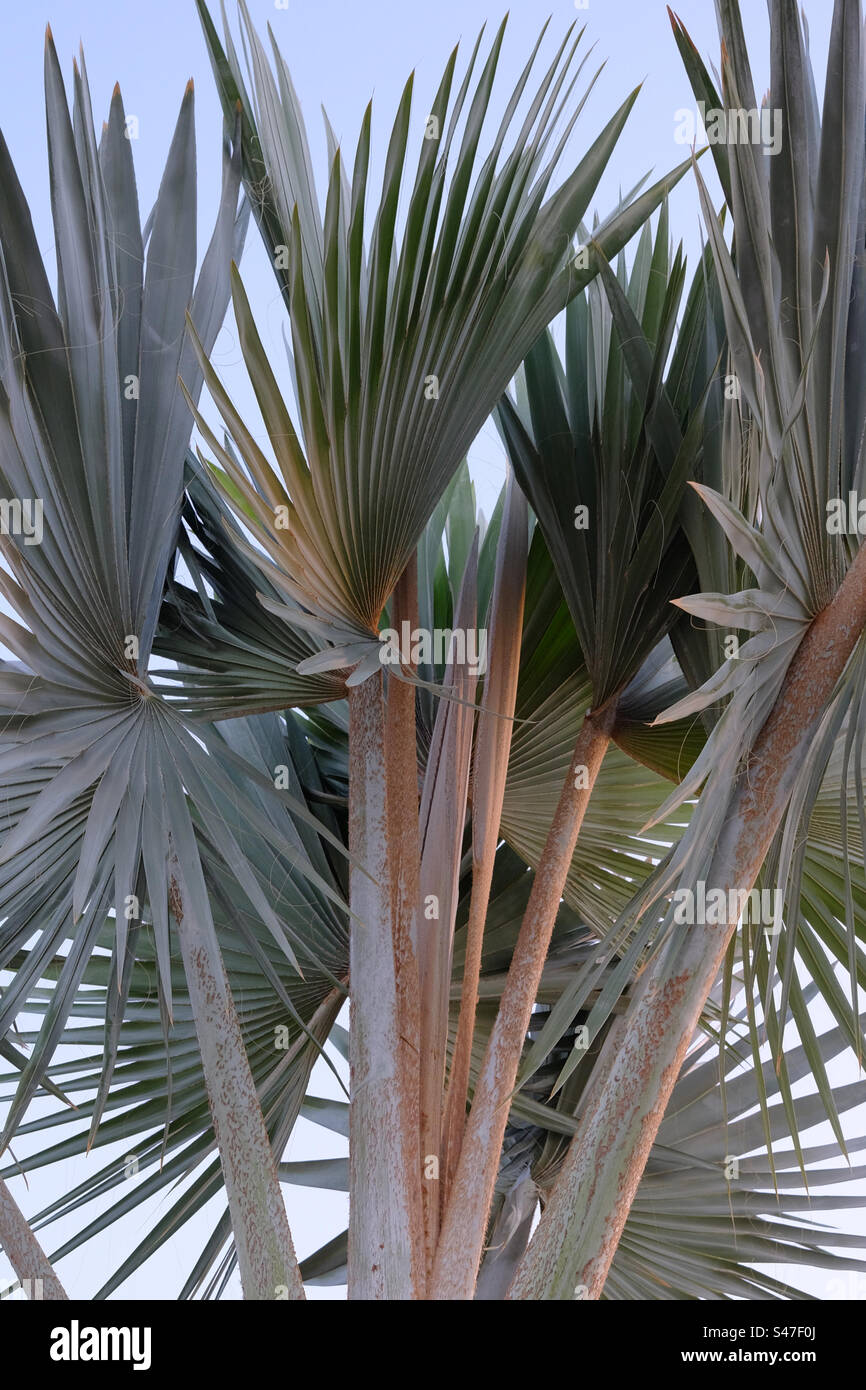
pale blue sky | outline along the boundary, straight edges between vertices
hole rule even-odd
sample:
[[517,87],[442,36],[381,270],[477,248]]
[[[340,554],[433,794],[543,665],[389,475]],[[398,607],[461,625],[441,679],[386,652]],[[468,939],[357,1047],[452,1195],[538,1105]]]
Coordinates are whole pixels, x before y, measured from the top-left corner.
[[[42,100],[43,31],[49,19],[66,76],[80,39],[84,45],[95,115],[105,115],[114,81],[120,81],[127,113],[138,116],[139,136],[134,149],[142,213],[152,205],[186,80],[195,80],[199,171],[200,247],[209,229],[219,189],[221,118],[194,0],[57,0],[46,9],[2,0],[4,79],[0,92],[0,123],[24,184],[49,269],[53,260]],[[503,11],[486,0],[364,0],[356,5],[343,0],[248,0],[253,20],[261,32],[269,22],[291,68],[310,128],[315,164],[323,184],[325,147],[318,107],[324,103],[336,132],[351,152],[366,101],[374,95],[374,168],[379,169],[390,123],[406,77],[416,68],[416,123],[419,129],[448,54],[459,38],[467,50],[483,22],[495,30]],[[567,171],[633,86],[645,83],[597,201],[601,212],[651,168],[658,177],[686,155],[674,138],[677,109],[693,105],[662,0],[592,0],[580,7],[567,0],[516,0],[502,57],[495,108],[500,110],[545,18],[552,16],[547,53],[573,20],[588,24],[584,44],[596,43],[595,59],[609,61],[571,140],[562,168]],[[89,1297],[141,1236],[164,1202],[151,1203],[62,1263],[59,1272],[75,1295]],[[173,1298],[221,1209],[214,1205],[123,1288],[123,1297]],[[345,1203],[331,1194],[295,1188],[286,1193],[298,1254],[307,1255],[345,1226]],[[254,228],[241,266],[265,341],[281,364],[283,309]],[[18,1179],[13,1188],[26,1212],[32,1213],[109,1156],[103,1149],[93,1160],[80,1159],[32,1178],[29,1192]],[[487,510],[503,476],[496,432],[488,424],[470,457],[482,504]],[[694,264],[699,244],[697,196],[689,175],[672,197],[672,225]],[[215,364],[253,425],[256,421],[229,323],[216,346]],[[705,59],[714,61],[718,49],[711,0],[682,0],[677,8]],[[766,8],[762,0],[742,0],[758,91],[767,84]],[[332,1156],[345,1151],[340,1139],[300,1121],[287,1157]],[[816,68],[822,71],[829,0],[810,0]],[[809,1286],[819,1296],[865,1296],[863,1284],[833,1290],[818,1273]],[[320,1066],[315,1077],[320,1094],[336,1093],[332,1077]],[[58,1245],[75,1223],[52,1226],[48,1242]],[[0,1280],[9,1269],[0,1255]],[[851,1080],[850,1068],[836,1079]],[[25,1139],[15,1149],[29,1151]]]

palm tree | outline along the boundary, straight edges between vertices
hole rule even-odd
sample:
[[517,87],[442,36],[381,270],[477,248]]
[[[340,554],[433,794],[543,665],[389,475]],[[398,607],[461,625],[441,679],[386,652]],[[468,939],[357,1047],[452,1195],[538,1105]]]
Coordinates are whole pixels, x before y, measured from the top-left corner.
[[[863,1169],[846,1167],[839,1143],[807,1150],[784,1146],[791,1120],[783,1087],[815,1068],[811,1044],[787,1055],[787,1076],[751,1057],[748,1012],[740,983],[731,1008],[720,1085],[717,1052],[720,1000],[708,1005],[706,1031],[691,1048],[607,1281],[605,1297],[798,1297],[798,1292],[755,1265],[801,1262],[843,1270],[863,1265],[824,1248],[846,1238],[811,1222],[846,1199],[815,1194],[823,1182],[859,1182]],[[592,1088],[599,1051],[608,1030],[621,1030],[635,972],[609,944],[600,963],[599,931],[631,894],[629,878],[652,870],[649,856],[682,832],[676,816],[644,841],[645,858],[634,860],[641,825],[663,801],[667,780],[614,746],[605,757],[582,828],[581,841],[556,922],[502,1148],[489,1241],[475,1296],[501,1298],[526,1247],[528,1221],[513,1231],[513,1215],[547,1201]],[[119,1194],[52,1253],[62,1259],[160,1191],[168,1198],[161,1216],[98,1292],[110,1295],[222,1187],[181,962],[173,949],[174,1024],[168,1053],[154,984],[159,966],[143,932],[129,985],[127,1017],[118,1025],[116,1078],[93,1147],[123,1143],[123,1151],[39,1213],[35,1224],[44,1228],[112,1192]],[[476,1083],[535,876],[524,860],[538,856],[556,789],[563,779],[589,688],[577,641],[540,529],[533,528],[527,563],[527,594],[516,705],[519,714],[486,919],[469,1083]],[[334,1021],[345,996],[322,974],[299,978],[220,861],[208,855],[206,869],[220,941],[262,1105],[279,1154],[298,1115],[348,1137],[349,1103],[308,1094],[311,1067],[328,1037],[346,1058],[348,1037]],[[331,703],[316,710],[235,719],[222,730],[252,763],[290,768],[290,785],[345,832],[348,756],[345,704]],[[80,1106],[75,1116],[61,1103],[23,1128],[43,1142],[9,1171],[30,1171],[85,1151],[102,1068],[103,1025],[112,988],[109,955],[94,954],[85,973],[75,1023],[62,1036],[68,1054],[51,1068],[52,1081]],[[313,918],[313,897],[292,900],[291,864],[278,862],[254,832],[243,842],[263,878],[284,886],[277,904],[284,919],[306,932],[338,977],[348,975],[349,944],[344,922],[328,923],[326,900]],[[420,593],[434,596],[436,625],[446,624],[454,601],[442,534],[456,535],[473,503],[467,471],[462,468],[419,547]],[[219,1296],[237,1262],[227,1211],[190,1271],[181,1296]],[[463,853],[455,918],[448,1032],[450,1048],[456,1043],[473,886],[472,855]],[[305,1285],[346,1283],[348,1232],[343,1232],[300,1263]],[[348,1192],[347,1159],[280,1163],[280,1181]],[[810,842],[809,879],[826,871],[826,847],[838,846],[838,782],[824,785],[818,807],[825,829]],[[479,545],[479,591],[493,592],[502,509],[498,508]],[[815,1089],[794,1101],[794,1124],[805,1130],[824,1114],[824,1097]],[[839,1025],[818,1039],[818,1055],[827,1064],[850,1043]],[[589,1048],[574,1048],[591,1017],[609,1009],[609,1019]],[[200,516],[221,506],[205,478],[193,485]],[[287,996],[299,1016],[282,1051],[274,1048],[274,1032],[287,1017]],[[725,1180],[723,1155],[754,1152],[735,1182]],[[49,1009],[60,960],[31,1004],[40,1014]],[[863,1084],[836,1092],[840,1114],[863,1103]],[[423,762],[432,731],[419,707],[419,745]],[[654,732],[656,762],[668,759],[666,728]],[[696,752],[681,730],[673,762]],[[659,668],[644,684],[658,692],[670,687]],[[853,883],[857,902],[866,900],[862,867]],[[132,1184],[126,1166],[131,1152],[142,1175]],[[847,1137],[847,1153],[866,1147],[866,1137]],[[192,1171],[195,1179],[178,1194],[171,1188]],[[767,1122],[774,1148],[762,1153]],[[501,1253],[501,1232],[514,1232]]]
[[[444,1187],[437,1174],[455,1165],[468,1030],[462,1039],[460,1079],[448,1124],[448,1155],[442,1154],[446,1008],[459,850],[449,801],[466,802],[471,745],[471,684],[461,677],[462,711],[443,706],[432,735],[445,780],[422,789],[419,817],[412,690],[396,671],[385,696],[377,628],[386,602],[392,602],[391,625],[417,627],[413,553],[427,520],[472,439],[546,322],[592,277],[605,251],[615,252],[658,203],[677,174],[616,211],[595,233],[591,261],[568,250],[634,100],[629,98],[557,193],[543,201],[580,102],[548,159],[570,66],[582,36],[569,33],[544,76],[508,157],[496,167],[538,51],[529,58],[472,189],[472,173],[505,29],[498,30],[471,101],[448,190],[445,172],[481,39],[449,113],[455,49],[430,110],[402,242],[395,240],[395,216],[409,127],[412,80],[408,81],[391,135],[380,206],[366,259],[364,229],[370,122],[365,114],[349,184],[334,141],[324,217],[319,212],[302,121],[287,68],[276,50],[277,82],[243,7],[256,99],[249,99],[235,55],[226,56],[200,4],[227,117],[242,104],[248,188],[289,309],[300,431],[296,430],[260,340],[238,275],[232,296],[244,358],[281,475],[275,473],[200,351],[198,360],[244,468],[197,414],[197,423],[229,485],[224,490],[268,557],[265,573],[282,597],[264,606],[330,644],[300,666],[301,675],[349,668],[349,809],[352,1047],[352,1291],[357,1297],[420,1297],[433,1265]],[[491,718],[510,718],[505,694],[517,644],[505,632],[503,656],[487,687]],[[475,581],[470,570],[454,606],[462,630],[476,627]],[[516,562],[525,521],[520,501],[505,509]],[[435,897],[437,931],[424,927],[420,901]],[[503,777],[490,778],[492,834]],[[419,1188],[418,1173],[435,1168],[437,1173]],[[494,737],[486,755],[505,754]]]
[[[226,1204],[180,1295],[220,1296],[238,1267],[245,1298],[304,1298],[304,1284],[348,1282],[350,1298],[799,1297],[760,1265],[797,1262],[866,1269],[824,1247],[865,1242],[824,1231],[807,1218],[840,1202],[813,1189],[863,1172],[824,1164],[866,1147],[841,1121],[864,1097],[864,1083],[831,1089],[827,1063],[863,1040],[858,1006],[866,884],[862,782],[860,598],[855,547],[825,534],[826,503],[860,481],[859,268],[863,117],[858,5],[837,0],[822,140],[799,23],[786,4],[773,6],[773,92],[799,125],[772,179],[752,147],[712,148],[734,226],[733,251],[701,186],[710,243],[684,300],[686,264],[670,247],[666,195],[687,165],[589,225],[584,219],[635,98],[631,95],[556,192],[552,180],[583,101],[572,98],[582,35],[570,31],[533,89],[537,44],[497,129],[484,133],[505,25],[475,75],[480,37],[454,97],[456,49],[430,107],[404,220],[396,216],[411,132],[411,78],[396,114],[371,233],[368,221],[369,109],[348,176],[330,126],[327,194],[321,209],[298,100],[281,54],[269,59],[242,6],[249,75],[197,0],[226,119],[223,200],[196,285],[190,93],[186,96],[154,215],[141,232],[119,92],[97,148],[82,62],[71,121],[51,44],[45,71],[59,272],[54,300],[6,148],[2,146],[2,484],[11,496],[45,498],[44,545],[4,537],[4,591],[21,621],[3,618],[1,770],[7,779],[0,848],[0,1047],[14,1092],[4,1137],[38,1135],[39,1147],[0,1172],[0,1238],[19,1275],[64,1296],[52,1264],[179,1179],[186,1183],[98,1292],[107,1297],[217,1193]],[[699,883],[748,888],[757,879],[785,889],[782,930],[674,928],[671,894]],[[241,178],[290,315],[289,396],[262,344],[236,263],[244,230]],[[349,1229],[297,1263],[279,1183],[349,1192]],[[136,1162],[114,1156],[26,1223],[3,1179],[120,1141]],[[267,438],[242,418],[208,360],[229,297]],[[506,485],[489,520],[478,513],[464,453],[493,411],[510,460]],[[737,6],[723,0],[724,93],[732,107],[754,101]],[[283,1161],[299,1115],[348,1138],[349,1158]],[[310,1095],[310,1075],[329,1042],[350,1069],[345,1101]],[[113,1192],[117,1196],[45,1259],[41,1230]],[[486,634],[484,663],[411,634]],[[721,102],[678,21],[674,31],[698,95]],[[799,1133],[826,1116],[836,1142],[804,1149]],[[726,628],[754,634],[717,673]],[[226,425],[221,438],[198,408],[204,382]],[[800,256],[777,262],[793,210]],[[830,1006],[832,1026],[814,1028],[814,999]],[[547,324],[564,309],[564,357]],[[620,251],[642,229],[630,267]]]
[[[17,659],[3,663],[1,768],[9,794],[3,808],[2,880],[3,964],[7,966],[37,929],[40,943],[3,993],[1,1031],[6,1035],[29,991],[66,941],[68,946],[48,1014],[22,1071],[3,1134],[6,1145],[37,1088],[75,1000],[87,964],[112,916],[112,988],[106,1018],[106,1058],[92,1123],[97,1124],[111,1085],[117,1027],[123,1014],[145,897],[157,951],[159,992],[166,1028],[172,1019],[168,916],[175,921],[245,1284],[258,1297],[280,1282],[300,1282],[270,1147],[214,928],[193,818],[229,863],[275,935],[292,947],[213,798],[233,785],[215,758],[196,770],[199,745],[170,705],[156,697],[149,674],[150,653],[176,537],[191,420],[175,386],[179,369],[196,396],[202,384],[183,326],[190,304],[211,347],[228,304],[228,260],[242,240],[247,217],[238,211],[241,146],[225,144],[221,205],[197,281],[193,88],[185,93],[157,201],[144,234],[139,223],[134,172],[120,92],[115,88],[108,122],[97,146],[83,58],[75,71],[71,118],[50,31],[46,38],[45,87],[57,265],[56,302],[38,249],[25,199],[4,143],[0,148],[5,195],[0,220],[3,271],[0,312],[2,484],[8,497],[38,499],[44,532],[38,545],[4,538],[3,595],[20,620],[2,618],[3,640]],[[237,805],[262,820],[241,785],[233,790]],[[17,1268],[18,1277],[39,1277],[36,1268]]]
[[[863,420],[858,362],[863,237],[862,200],[866,91],[861,70],[860,4],[839,0],[834,6],[823,116],[819,116],[801,21],[791,5],[771,5],[772,66],[769,107],[779,109],[788,138],[778,163],[750,144],[736,142],[716,156],[735,230],[732,255],[698,174],[701,198],[724,304],[731,360],[749,419],[754,509],[744,516],[735,496],[704,488],[700,493],[755,585],[732,595],[706,592],[681,604],[698,617],[753,633],[735,662],[727,662],[696,692],[667,712],[677,718],[730,696],[703,752],[674,796],[678,801],[703,788],[687,833],[637,910],[658,902],[673,887],[702,882],[736,896],[751,889],[764,864],[786,897],[784,953],[773,951],[770,973],[784,954],[785,1003],[793,989],[803,858],[802,842],[837,739],[843,742],[841,857],[846,853],[849,774],[858,815],[863,807],[858,737],[866,598],[863,559],[856,540],[834,535],[826,523],[834,501],[861,485]],[[645,972],[605,1083],[514,1284],[512,1297],[570,1297],[576,1281],[598,1296],[691,1033],[728,952],[740,912],[727,912],[723,930],[706,925],[676,936]],[[719,7],[724,105],[728,110],[757,109],[738,5],[729,0]],[[848,888],[846,951],[853,998],[849,1018],[860,1051],[857,987],[862,973]],[[678,20],[672,21],[697,94],[722,107]],[[601,1152],[616,1155],[600,1184],[595,1177]],[[731,431],[727,447],[741,451],[743,439]]]
[[[663,386],[663,368],[670,350],[685,273],[680,252],[670,264],[666,210],[662,212],[654,245],[646,229],[626,291],[607,267],[602,276],[619,320],[615,331],[600,290],[573,300],[566,313],[567,369],[559,363],[550,334],[543,336],[526,356],[523,420],[506,394],[499,410],[510,461],[543,529],[575,629],[589,681],[590,697],[536,868],[535,881],[469,1119],[438,1254],[437,1297],[470,1297],[481,1253],[507,1111],[555,919],[593,787],[616,729],[618,707],[630,684],[667,634],[677,613],[669,600],[683,589],[692,566],[691,553],[676,522],[681,496],[701,439],[702,409],[700,405],[684,430]],[[682,358],[689,336],[684,332],[670,370],[683,389],[682,415],[690,404]],[[629,379],[623,343],[636,354],[642,346],[644,375]],[[693,300],[692,315],[703,307]]]

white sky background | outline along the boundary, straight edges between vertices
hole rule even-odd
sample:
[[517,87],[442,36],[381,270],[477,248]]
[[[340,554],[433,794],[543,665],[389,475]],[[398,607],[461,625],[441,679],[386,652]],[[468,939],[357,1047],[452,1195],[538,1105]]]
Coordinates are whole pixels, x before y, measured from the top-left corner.
[[[80,38],[84,45],[95,117],[106,116],[113,83],[120,80],[126,111],[140,120],[134,151],[142,216],[153,204],[186,80],[195,79],[199,170],[199,251],[206,245],[218,199],[222,118],[193,0],[54,0],[51,10],[0,0],[5,61],[0,101],[0,123],[25,189],[50,274],[54,271],[42,94],[43,28],[49,18],[67,81]],[[414,148],[448,55],[458,38],[467,51],[485,20],[491,37],[503,11],[488,0],[360,0],[290,0],[286,10],[270,0],[249,0],[250,15],[261,33],[269,22],[291,68],[308,123],[320,194],[325,186],[326,146],[318,107],[323,103],[351,162],[363,108],[373,94],[373,160],[369,185],[375,190],[394,113],[408,72],[415,68]],[[549,57],[573,20],[588,24],[584,44],[596,43],[594,59],[609,61],[575,130],[560,169],[564,177],[625,97],[641,81],[644,85],[595,202],[600,214],[651,168],[657,178],[685,157],[685,147],[674,140],[677,110],[694,106],[662,0],[592,0],[578,10],[571,0],[514,0],[490,115],[492,128],[544,20],[553,15],[545,50]],[[61,1263],[58,1270],[72,1296],[90,1297],[165,1207],[165,1197],[150,1202]],[[125,1285],[119,1296],[147,1299],[174,1298],[222,1209],[221,1199],[211,1205]],[[281,331],[286,318],[271,269],[252,224],[241,268],[265,345],[289,391]],[[292,1231],[302,1259],[345,1227],[347,1201],[337,1194],[285,1187]],[[33,1213],[109,1160],[111,1149],[31,1175],[29,1191],[19,1177],[11,1186],[26,1213]],[[217,341],[214,363],[254,433],[262,433],[230,321]],[[480,505],[488,516],[505,473],[495,428],[488,422],[469,455]],[[671,225],[694,269],[701,242],[695,181],[687,175],[671,198]],[[767,85],[769,67],[765,2],[741,0],[757,92]],[[718,44],[711,0],[683,0],[676,7],[706,62],[717,61]],[[300,1120],[285,1158],[338,1156],[346,1150],[340,1137]],[[825,1273],[777,1271],[820,1297],[866,1297],[866,1276],[832,1282]],[[819,94],[822,90],[830,0],[807,0]],[[80,1222],[81,1214],[48,1229],[45,1244],[55,1248]],[[847,1057],[830,1068],[831,1080],[840,1084],[857,1078],[855,1063]],[[320,1063],[312,1087],[320,1094],[340,1094],[332,1075]],[[837,1218],[841,1229],[866,1229],[864,1214],[844,1212]],[[344,1289],[310,1291],[310,1297],[344,1297]],[[831,1138],[826,1126],[807,1136],[813,1144]],[[862,1110],[847,1118],[851,1133],[860,1132]],[[719,199],[714,175],[706,158],[702,170]],[[20,1155],[31,1151],[25,1137],[13,1146]],[[0,1281],[9,1272],[0,1254]]]

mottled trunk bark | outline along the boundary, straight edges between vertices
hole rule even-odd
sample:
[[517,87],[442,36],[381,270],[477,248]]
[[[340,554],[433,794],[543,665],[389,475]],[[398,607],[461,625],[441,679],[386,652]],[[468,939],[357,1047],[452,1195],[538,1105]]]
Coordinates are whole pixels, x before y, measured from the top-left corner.
[[[421,1031],[417,917],[420,900],[419,788],[415,696],[415,686],[393,676],[388,682],[386,740],[389,834],[393,870],[392,877],[395,969],[399,1056],[398,1076],[403,1114],[403,1131],[410,1182],[409,1192],[412,1250],[415,1262],[413,1276],[416,1296],[423,1297],[426,1275],[424,1256],[424,1230],[421,1189],[420,1090]],[[414,556],[397,585],[392,598],[391,625],[400,633],[403,621],[409,621],[411,632],[418,627],[417,560]],[[406,666],[413,670],[409,654],[403,653]]]
[[535,877],[497,1016],[475,1091],[450,1199],[445,1214],[434,1267],[432,1298],[472,1300],[479,1266],[513,1088],[561,897],[590,795],[609,742],[615,710],[611,707],[586,716],[577,740],[569,770]]
[[245,1300],[304,1299],[305,1295],[292,1241],[273,1154],[244,1045],[240,1025],[212,923],[199,921],[187,908],[179,865],[175,858],[170,901],[177,928],[216,1140],[224,1178],[243,1291]]
[[[611,1043],[610,1071],[572,1145],[549,1202],[510,1291],[510,1298],[537,1299],[599,1298],[650,1151],[701,1012],[715,982],[736,923],[729,921],[725,926],[689,926],[675,950],[660,957],[642,980],[627,1014],[625,1031]],[[816,728],[866,622],[866,547],[862,547],[832,603],[816,617],[795,654],[780,693],[738,781],[709,871],[707,887],[748,891],[753,886],[784,811],[801,762],[798,755]]]
[[0,1178],[0,1246],[10,1261],[17,1277],[30,1299],[51,1301],[66,1300],[67,1296],[59,1279],[41,1247],[33,1231],[14,1199],[6,1183]]
[[349,845],[358,866],[350,870],[350,901],[353,914],[350,927],[350,1207],[348,1278],[350,1299],[397,1300],[418,1297],[414,1276],[418,1258],[413,1246],[413,1189],[420,1177],[412,1167],[413,1143],[404,1128],[405,1115],[400,1083],[400,1031],[395,964],[393,866],[390,861],[383,680],[379,673],[349,691],[350,729]]

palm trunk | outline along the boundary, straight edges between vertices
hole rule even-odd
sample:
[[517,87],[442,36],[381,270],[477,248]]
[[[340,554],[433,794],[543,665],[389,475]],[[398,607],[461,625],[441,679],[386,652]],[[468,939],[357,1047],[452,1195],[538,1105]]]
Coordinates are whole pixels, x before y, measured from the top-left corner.
[[244,1045],[240,1025],[213,926],[192,916],[185,900],[178,858],[174,858],[170,900],[177,927],[210,1108],[225,1184],[245,1300],[304,1299],[305,1295],[292,1241],[274,1157]]
[[513,1088],[561,897],[588,802],[607,747],[615,717],[615,708],[610,706],[594,714],[587,714],[576,742],[573,758],[534,879],[533,886],[475,1092],[452,1192],[446,1211],[437,1252],[431,1296],[438,1299],[472,1299],[479,1266]]
[[400,1083],[400,1027],[397,994],[388,808],[383,677],[378,673],[349,691],[349,847],[356,862],[350,870],[350,900],[353,915],[350,928],[350,1207],[348,1278],[350,1299],[402,1300],[419,1296],[414,1277],[418,1259],[413,1240],[413,1189],[420,1177],[412,1167],[413,1143],[404,1128],[404,1106]]
[[[395,974],[398,1028],[398,1076],[403,1114],[402,1125],[410,1179],[410,1212],[412,1247],[415,1262],[413,1280],[418,1298],[423,1296],[425,1280],[424,1235],[421,1189],[420,1084],[421,1031],[417,916],[420,894],[419,784],[414,686],[403,680],[394,677],[388,680],[385,751],[387,760],[389,833],[393,870],[392,876]],[[403,620],[410,622],[410,631],[418,627],[417,559],[414,555],[393,591],[391,624],[400,633]],[[410,665],[407,652],[403,660]]]
[[[572,1145],[547,1207],[510,1291],[510,1298],[545,1299],[599,1298],[648,1156],[702,1010],[717,977],[737,921],[728,921],[727,926],[691,926],[676,951],[658,958],[635,993],[605,1081]],[[708,886],[738,891],[751,890],[785,810],[800,764],[798,755],[817,726],[866,622],[866,547],[862,547],[832,603],[816,617],[793,658],[780,693],[735,789],[709,871]]]
[[43,1251],[32,1229],[18,1206],[5,1182],[0,1178],[0,1246],[8,1257],[18,1279],[32,1300],[66,1300],[68,1296],[53,1268]]

